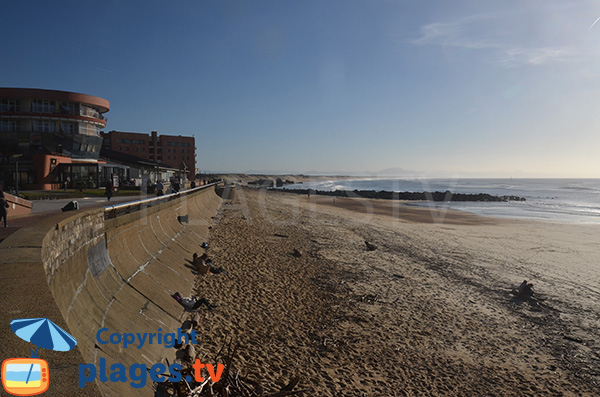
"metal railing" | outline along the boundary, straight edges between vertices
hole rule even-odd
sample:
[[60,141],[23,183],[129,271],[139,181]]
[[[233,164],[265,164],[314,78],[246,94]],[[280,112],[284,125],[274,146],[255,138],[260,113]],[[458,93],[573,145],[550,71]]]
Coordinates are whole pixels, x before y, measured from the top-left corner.
[[213,187],[223,182],[220,179],[219,181],[204,185],[191,189],[185,190],[178,192],[136,201],[122,203],[105,207],[104,208],[104,219],[111,219],[115,218],[119,215],[126,214],[137,211],[167,202],[178,198],[183,197],[195,192]]

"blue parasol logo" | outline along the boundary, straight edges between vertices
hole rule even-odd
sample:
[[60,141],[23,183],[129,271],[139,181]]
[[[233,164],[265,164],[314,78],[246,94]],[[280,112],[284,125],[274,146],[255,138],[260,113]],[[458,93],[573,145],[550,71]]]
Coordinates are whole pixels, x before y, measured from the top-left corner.
[[75,347],[77,343],[76,339],[47,318],[34,318],[32,319],[16,319],[11,321],[10,326],[12,331],[23,340],[30,342],[37,346],[35,353],[32,348],[32,358],[36,358],[39,347],[50,350],[61,351],[68,351]]
[[49,387],[49,371],[47,361],[38,358],[37,354],[40,347],[50,350],[61,351],[68,351],[74,348],[77,343],[76,339],[47,318],[33,318],[31,319],[13,319],[10,324],[11,330],[20,338],[36,345],[36,349],[31,349],[32,356],[28,359],[21,358],[7,359],[2,363],[2,384],[6,391],[13,395],[28,396],[44,393]]

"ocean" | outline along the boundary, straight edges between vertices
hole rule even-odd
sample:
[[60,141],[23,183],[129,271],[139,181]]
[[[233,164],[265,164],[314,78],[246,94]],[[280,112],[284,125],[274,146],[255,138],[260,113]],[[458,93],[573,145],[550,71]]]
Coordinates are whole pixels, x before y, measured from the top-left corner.
[[285,189],[311,189],[328,191],[343,190],[408,191],[412,192],[435,191],[444,191],[449,190],[454,193],[487,193],[500,196],[511,195],[524,197],[527,201],[515,202],[451,202],[437,203],[427,202],[410,204],[424,207],[441,206],[487,216],[536,219],[541,220],[575,223],[600,223],[600,179],[435,179],[385,179],[373,178],[365,179],[320,180],[285,186]]

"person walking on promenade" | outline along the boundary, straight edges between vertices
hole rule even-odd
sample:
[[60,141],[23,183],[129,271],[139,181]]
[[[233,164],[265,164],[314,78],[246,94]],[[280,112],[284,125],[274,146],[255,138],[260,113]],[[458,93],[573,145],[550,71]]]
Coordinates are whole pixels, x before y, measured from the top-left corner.
[[173,194],[174,193],[178,193],[180,190],[180,184],[178,179],[174,179],[172,185]]
[[158,196],[163,196],[164,186],[160,180],[158,180],[156,186],[156,195]]
[[113,187],[112,182],[108,182],[106,186],[105,194],[107,197],[107,201],[111,201],[110,200],[113,194]]
[[9,206],[8,202],[6,201],[4,193],[2,189],[2,186],[0,184],[0,221],[3,220],[5,229],[7,226],[7,209]]

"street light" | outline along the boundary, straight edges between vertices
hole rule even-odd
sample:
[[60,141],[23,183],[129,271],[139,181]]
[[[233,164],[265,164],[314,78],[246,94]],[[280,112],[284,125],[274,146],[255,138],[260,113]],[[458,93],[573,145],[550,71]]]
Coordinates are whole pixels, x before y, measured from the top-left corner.
[[16,159],[16,182],[16,196],[20,195],[19,194],[19,177],[18,164],[19,158],[23,156],[23,154],[15,154],[10,157],[12,157]]

